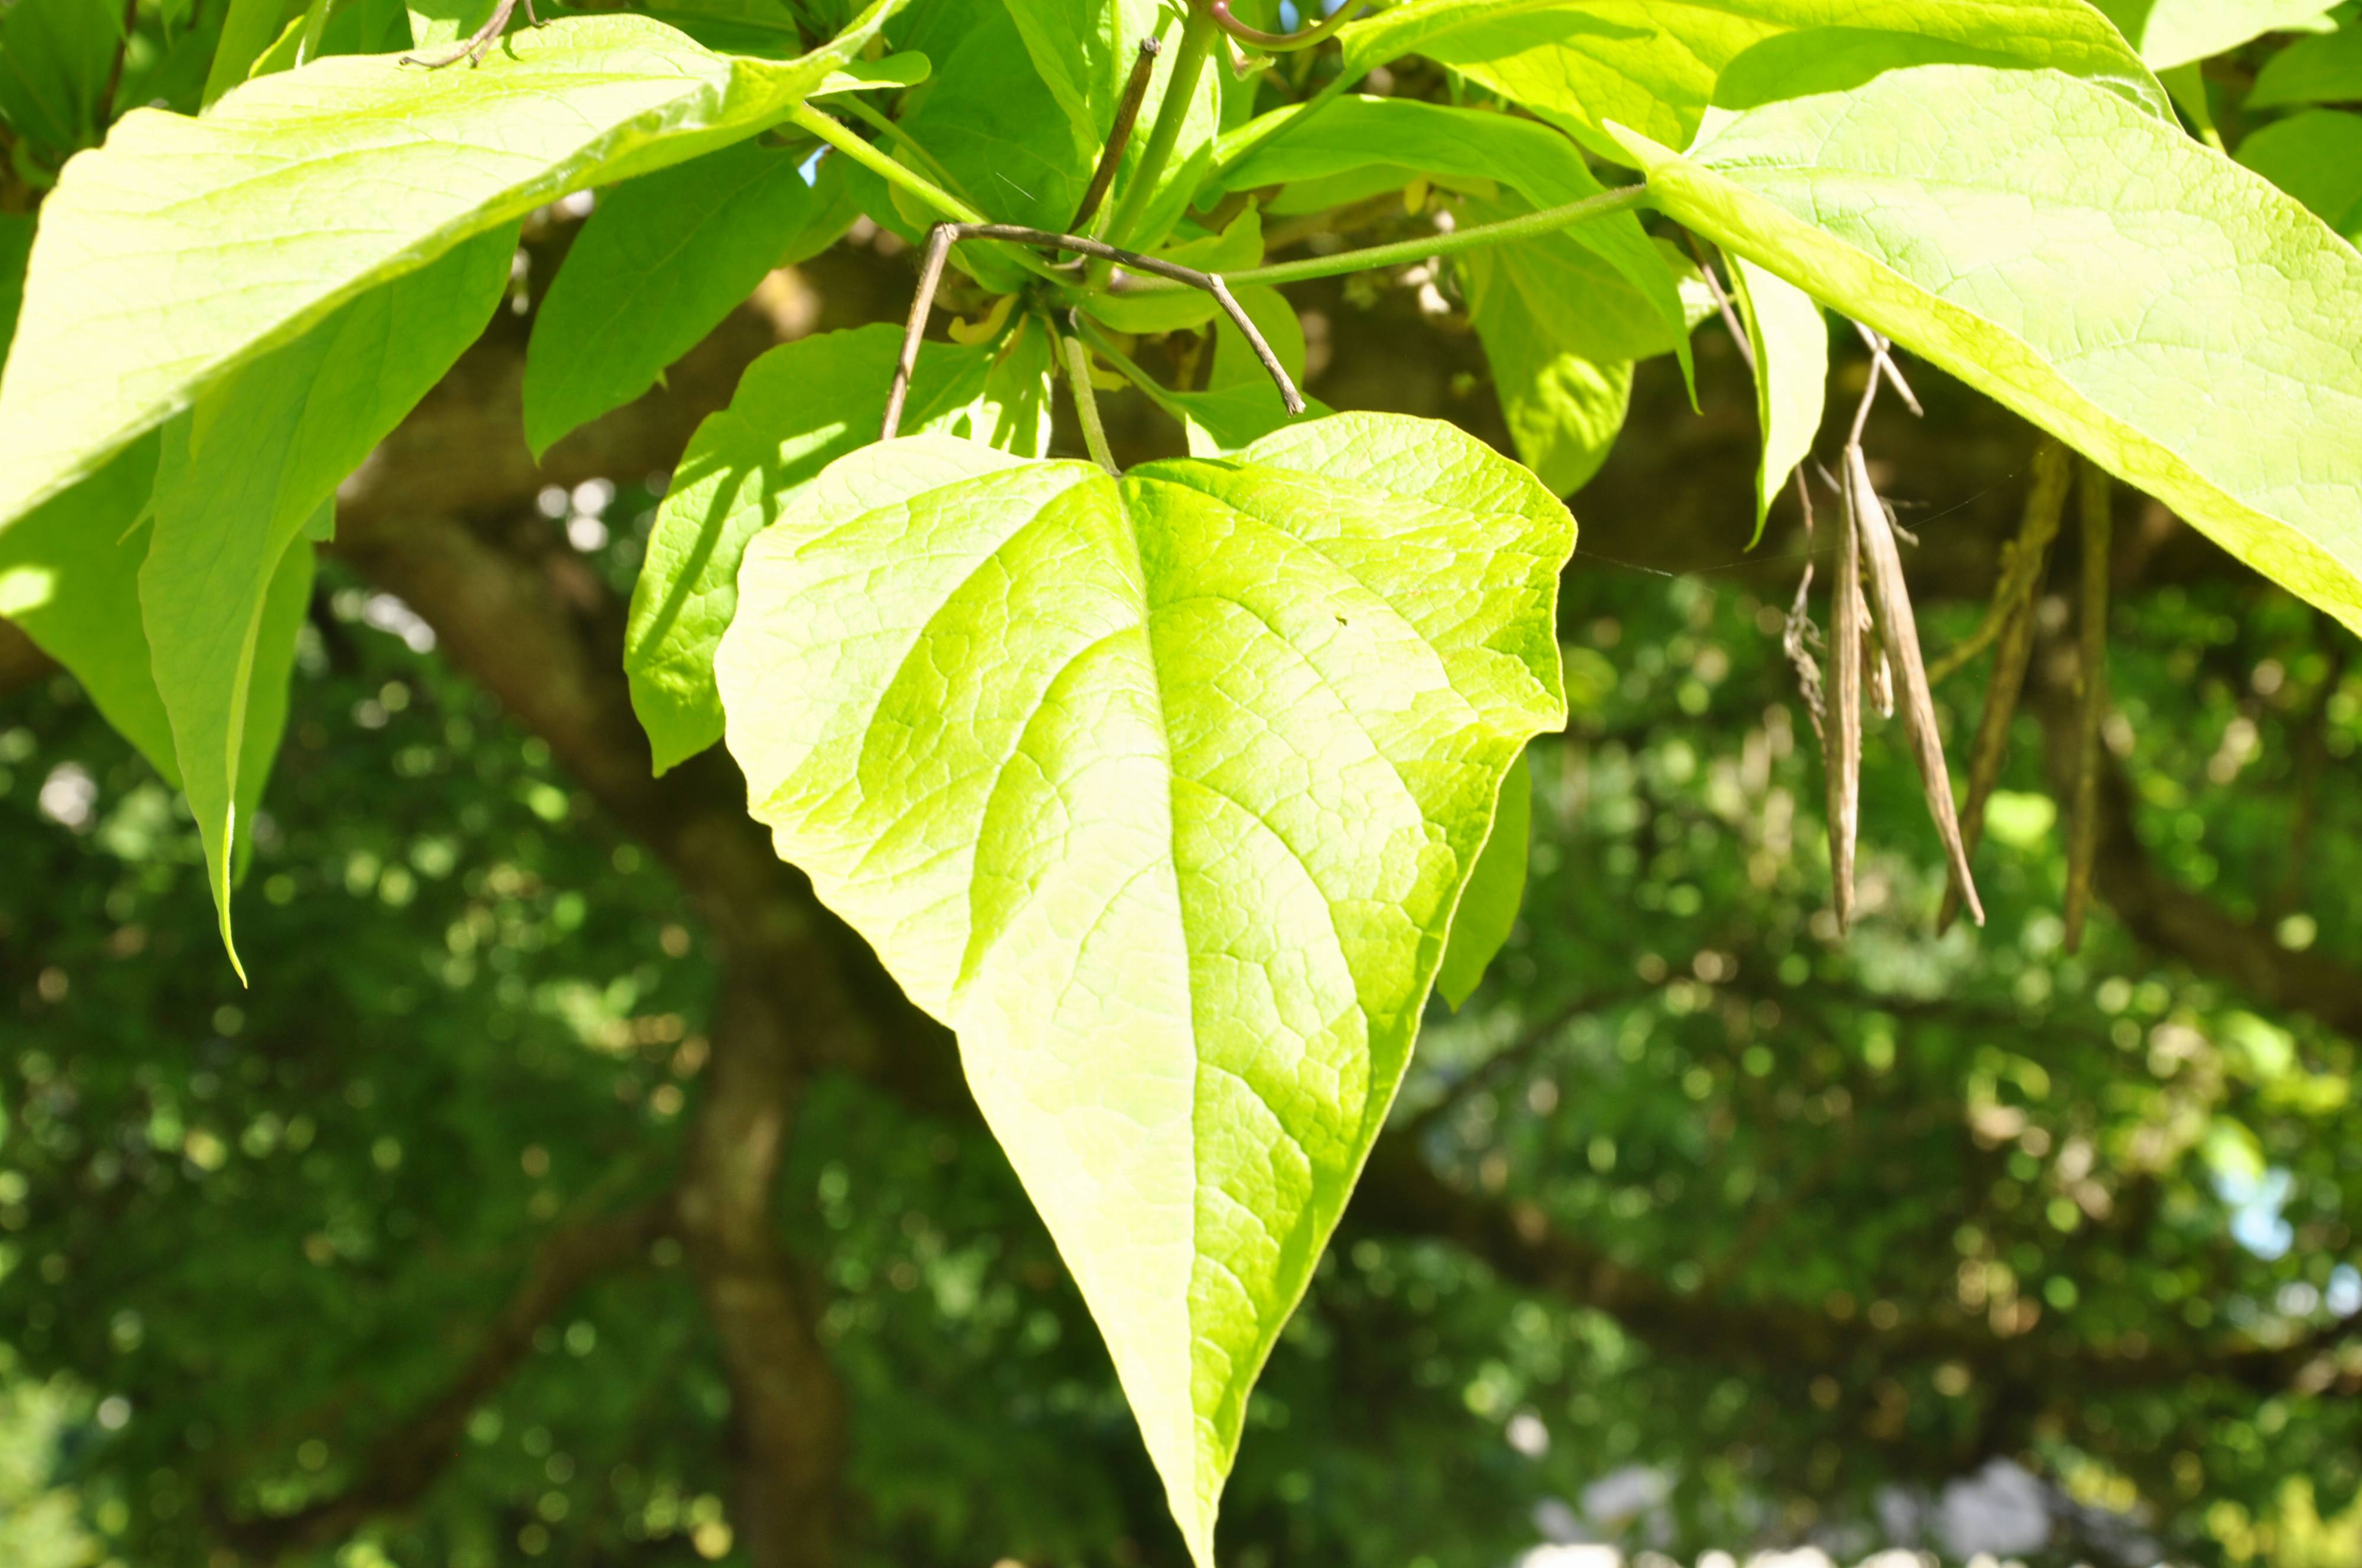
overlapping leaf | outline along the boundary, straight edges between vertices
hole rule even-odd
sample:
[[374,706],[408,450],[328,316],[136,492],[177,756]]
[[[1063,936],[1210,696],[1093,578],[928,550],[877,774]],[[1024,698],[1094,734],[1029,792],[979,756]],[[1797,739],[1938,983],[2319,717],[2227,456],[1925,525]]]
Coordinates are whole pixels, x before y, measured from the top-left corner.
[[1732,258],[1731,280],[1755,361],[1759,414],[1763,444],[1757,479],[1758,498],[1756,536],[1759,540],[1772,500],[1810,449],[1824,415],[1828,359],[1827,325],[1817,304],[1802,289],[1739,257]]
[[1532,784],[1528,753],[1520,752],[1504,781],[1493,825],[1456,911],[1437,979],[1437,990],[1455,1011],[1465,1003],[1512,933],[1522,904],[1530,853]]
[[[913,95],[900,120],[909,140],[891,143],[899,159],[997,220],[1060,231],[1067,226],[1090,175],[1098,147],[1071,124],[1034,67],[1010,12],[995,3],[949,11],[937,30],[948,29],[955,17],[967,23],[949,44],[933,80]],[[955,254],[955,263],[1002,293],[1013,290],[1030,276],[994,246],[966,246]],[[944,215],[898,189],[889,197],[913,238]],[[923,160],[911,151],[912,143],[930,150]]]
[[2248,136],[2238,147],[2238,161],[2296,197],[2350,242],[2362,247],[2362,115],[2324,109],[2304,111],[2267,126]]
[[957,1031],[971,1086],[1092,1306],[1193,1554],[1210,1568],[1212,1523],[1254,1377],[1306,1285],[1399,1081],[1453,912],[1489,831],[1504,776],[1528,738],[1564,718],[1552,607],[1573,520],[1529,475],[1448,425],[1350,414],[1279,431],[1229,460],[1151,463],[1118,480],[1086,463],[1026,463],[977,446],[926,437],[868,448],[829,468],[746,552],[740,609],[719,656],[730,743],[780,851],[873,945],[911,997]]
[[[899,331],[877,325],[804,338],[771,350],[748,368],[728,409],[705,419],[690,440],[656,520],[631,605],[624,657],[634,707],[650,738],[656,769],[661,773],[723,738],[723,715],[712,672],[715,649],[738,609],[738,567],[748,539],[796,505],[803,488],[833,461],[876,439],[900,342]],[[937,431],[973,438],[1032,458],[1046,450],[1050,367],[1046,337],[1037,324],[1027,324],[1004,346],[928,346],[922,354],[903,425],[910,433]]]
[[[203,838],[223,937],[236,966],[230,915],[230,877],[241,826],[236,781],[249,766],[266,770],[279,725],[254,723],[259,691],[282,710],[293,634],[286,606],[300,622],[304,595],[286,583],[291,557],[308,585],[310,548],[304,541],[340,482],[435,383],[481,329],[502,295],[515,240],[513,227],[475,237],[423,269],[347,304],[297,340],[244,366],[200,396],[190,418],[168,425],[155,483],[153,536],[138,580],[141,616],[182,783]],[[260,684],[259,672],[276,666],[276,683]]]
[[1858,87],[1766,104],[1712,124],[1687,157],[1626,132],[1627,153],[1647,166],[1652,197],[1684,223],[1923,354],[2164,502],[2247,563],[2362,630],[2362,257],[2290,197],[2117,94],[2060,73],[1936,65],[1890,71]]
[[74,160],[46,203],[27,283],[25,322],[0,382],[0,527],[93,469],[241,364],[293,339],[342,304],[574,188],[645,173],[749,135],[784,116],[873,38],[899,0],[878,0],[847,33],[822,50],[787,64],[718,57],[661,24],[627,16],[563,20],[521,35],[482,69],[421,73],[385,57],[340,57],[246,84],[198,118],[138,109],[116,124],[105,148]]
[[644,394],[668,367],[704,338],[778,264],[815,211],[813,190],[798,169],[804,152],[749,141],[623,184],[605,194],[576,239],[535,315],[523,391],[527,443],[538,455],[576,427]]
[[2362,102],[2362,26],[2350,25],[2334,33],[2296,40],[2267,61],[2245,103],[2248,108],[2280,107],[2308,104]]
[[[2166,94],[2105,18],[2081,0],[1408,0],[1344,29],[1345,70],[1352,76],[1403,53],[1425,54],[1565,127],[1603,155],[1623,157],[1604,127],[1612,120],[1671,147],[1685,146],[1705,114],[1724,69],[1749,49],[1808,28],[1832,35],[1882,34],[1915,39],[1949,58],[2053,69],[2101,81],[2170,117]],[[1797,60],[1827,53],[1835,37],[1807,40]]]
[[122,39],[122,7],[83,0],[17,0],[0,18],[0,116],[17,136],[59,157],[95,138],[107,105],[104,101],[113,61]]
[[2200,61],[2235,48],[2264,33],[2313,24],[2339,0],[2094,0],[2154,70],[2164,71]]
[[41,505],[0,536],[0,613],[21,627],[42,649],[70,670],[111,726],[135,745],[166,780],[177,786],[180,777],[170,724],[156,690],[148,644],[140,620],[137,579],[148,547],[147,511],[157,467],[159,440],[152,435],[127,448],[84,484]]
[[[1178,59],[1181,8],[1161,0],[1006,0],[1036,73],[1062,111],[1073,139],[1094,160],[1106,141],[1143,38],[1158,37],[1163,46],[1141,114],[1142,132],[1125,150],[1120,177],[1127,184],[1142,165],[1151,127],[1162,112]],[[1136,247],[1153,246],[1165,235],[1198,180],[1220,125],[1221,67],[1200,69],[1179,138],[1140,231],[1122,237]]]
[[[1321,180],[1351,171],[1374,169],[1508,185],[1536,208],[1564,204],[1598,193],[1604,189],[1573,144],[1544,127],[1507,116],[1407,100],[1346,96],[1315,110],[1290,107],[1269,114],[1226,137],[1215,152],[1219,188],[1236,190]],[[1607,265],[1587,269],[1577,293],[1561,298],[1553,314],[1579,314],[1630,345],[1598,359],[1638,358],[1671,350],[1689,368],[1687,325],[1675,280],[1632,214],[1617,214],[1584,224],[1551,240],[1503,248],[1511,252],[1530,249],[1536,267],[1583,268],[1571,250],[1590,250]],[[1662,330],[1651,337],[1646,320],[1652,312]]]

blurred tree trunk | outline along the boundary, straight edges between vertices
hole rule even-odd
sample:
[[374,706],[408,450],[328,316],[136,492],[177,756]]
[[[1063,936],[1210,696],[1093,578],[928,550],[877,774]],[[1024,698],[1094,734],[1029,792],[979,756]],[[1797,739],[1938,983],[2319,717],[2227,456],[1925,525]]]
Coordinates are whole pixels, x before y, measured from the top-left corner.
[[847,1432],[845,1398],[816,1335],[816,1313],[784,1247],[775,1201],[781,1161],[806,1077],[796,1050],[797,1021],[786,1016],[778,993],[740,963],[727,969],[699,1107],[690,1128],[677,1203],[680,1233],[729,1375],[738,1467],[731,1518],[752,1568],[821,1568],[834,1562]]

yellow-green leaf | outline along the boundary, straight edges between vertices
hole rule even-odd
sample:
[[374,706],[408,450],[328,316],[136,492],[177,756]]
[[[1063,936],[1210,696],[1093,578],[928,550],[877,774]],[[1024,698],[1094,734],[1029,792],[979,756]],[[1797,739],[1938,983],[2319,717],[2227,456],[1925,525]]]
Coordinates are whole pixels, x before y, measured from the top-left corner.
[[1647,167],[1652,198],[1683,222],[1928,358],[2159,499],[2242,559],[2356,628],[2362,629],[2362,256],[2290,196],[2114,93],[2058,72],[1937,65],[1888,71],[1862,84],[1719,116],[1685,156],[1626,131],[1626,152]]
[[783,117],[874,36],[900,0],[878,0],[843,38],[785,64],[715,55],[664,25],[630,16],[567,19],[520,34],[480,68],[422,72],[385,56],[341,56],[246,83],[197,118],[138,108],[118,121],[103,148],[72,160],[44,205],[26,288],[25,320],[0,382],[0,527],[88,473],[241,365],[296,338],[343,304],[571,190],[649,171],[756,132]]
[[1081,1284],[1197,1562],[1211,1568],[1213,1520],[1255,1377],[1306,1286],[1396,1091],[1463,889],[1491,826],[1504,776],[1529,737],[1564,720],[1553,606],[1573,522],[1533,477],[1453,427],[1394,415],[1344,414],[1277,431],[1228,460],[1173,459],[1113,477],[1086,462],[1025,462],[978,446],[927,436],[867,448],[832,466],[745,551],[739,610],[718,659],[731,746],[779,850],[870,943],[912,999],[955,1029],[976,1098]]

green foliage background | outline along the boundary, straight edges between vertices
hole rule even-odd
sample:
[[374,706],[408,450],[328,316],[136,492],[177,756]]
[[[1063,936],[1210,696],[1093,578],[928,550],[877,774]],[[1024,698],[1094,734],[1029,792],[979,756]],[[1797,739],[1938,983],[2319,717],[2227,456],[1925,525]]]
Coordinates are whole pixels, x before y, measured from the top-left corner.
[[[1702,275],[1664,243],[1617,229],[1653,285],[1564,235],[1429,273],[1417,315],[1462,348],[1412,348],[1405,293],[1361,279],[1251,301],[1338,405],[1445,414],[1643,537],[1669,479],[1711,495],[1722,542],[1682,573],[1580,553],[1561,591],[1571,725],[1532,750],[1534,835],[1523,912],[1485,983],[1457,1014],[1433,1006],[1392,1130],[1248,1409],[1221,1538],[1227,1561],[1443,1566],[1510,1560],[1549,1514],[1617,1471],[1649,1467],[1663,1502],[1585,1525],[1627,1546],[1687,1552],[1815,1540],[1842,1553],[1894,1536],[1893,1505],[2006,1457],[2049,1488],[2058,1561],[2178,1558],[2331,1568],[2362,1562],[2362,677],[2324,612],[2208,558],[2176,557],[2161,508],[2108,624],[2128,822],[2160,900],[2194,896],[2270,962],[2210,949],[2138,906],[2063,953],[2057,786],[2021,721],[1981,867],[1992,924],[1930,934],[1941,888],[1918,790],[1894,726],[1871,726],[1859,930],[1831,926],[1817,756],[1779,646],[1792,574],[1810,550],[1738,554],[1755,523],[1754,392],[1718,326],[1697,337],[1703,425],[1681,424]],[[723,984],[714,936],[641,845],[333,548],[298,626],[289,733],[260,814],[238,909],[247,950],[270,955],[254,991],[222,966],[197,819],[87,693],[45,672],[0,707],[0,1563],[207,1568],[277,1556],[257,1517],[400,1483],[410,1462],[387,1448],[486,1343],[545,1237],[663,1194],[708,1091]],[[805,1090],[777,1210],[849,1405],[848,1561],[952,1566],[1186,1560],[1096,1328],[1006,1159],[949,1078],[932,1098],[823,1073]],[[527,1325],[515,1364],[469,1395],[455,1452],[389,1507],[290,1558],[344,1568],[690,1562],[745,1556],[731,1475],[746,1457],[729,1373],[680,1244],[668,1236]],[[143,0],[114,83],[77,0],[17,0],[0,11],[0,318],[13,322],[31,208],[104,128],[108,94],[183,109],[290,63],[304,7]],[[2114,7],[2194,137],[2230,150],[2350,240],[2362,199],[2353,6]],[[1025,176],[1024,211],[1061,222],[1096,148],[1057,37],[916,8],[902,45],[970,63],[902,117],[971,190]],[[808,144],[751,143],[628,186],[577,254],[642,287],[656,266],[619,225],[743,202],[747,227],[818,249],[868,219],[857,262],[908,282],[891,242],[928,215],[841,158],[800,183]],[[1352,137],[1270,182],[1270,229],[1188,232],[1209,256],[1342,203],[1399,231],[1433,204],[1467,222],[1517,210],[1481,171],[1521,143],[1537,205],[1595,186],[1568,144],[1506,116],[1451,166],[1374,167]],[[1971,514],[1983,536],[2015,504],[2033,436],[1915,361],[1933,438],[1884,410],[1873,451],[1957,449],[1889,488],[1939,555]],[[536,448],[646,387],[760,275],[778,246],[706,252],[646,338],[587,338],[598,383],[536,337],[524,392]],[[583,619],[622,625],[661,498],[646,484],[589,486],[553,509],[582,527]],[[422,386],[486,313],[582,319],[535,271],[574,230],[531,214],[524,279],[501,294],[495,224],[464,310],[412,344]],[[1106,398],[1126,458],[1171,456],[1237,414],[1243,340],[1208,332],[1209,390],[1159,395],[1202,418],[1185,436],[1134,391]],[[849,18],[842,5],[636,6],[718,47],[778,57]],[[1612,41],[1596,47],[1670,147],[1686,142],[1717,62],[1745,41],[1716,8],[1694,22],[1700,75],[1626,71]],[[325,35],[332,56],[455,35],[471,7],[354,0]],[[1516,61],[1466,74],[1407,65],[1368,126],[1441,120],[1440,104],[1520,88]],[[1049,428],[1043,359],[957,383],[1026,446]],[[1355,36],[1482,56],[1485,17],[1407,5]],[[2136,124],[2176,160],[2195,140],[2061,77],[2040,89],[2093,122]],[[2280,337],[2331,392],[2352,348],[2291,314]],[[756,455],[879,390],[770,413]],[[695,658],[680,749],[709,744],[720,714]],[[949,303],[985,319],[1005,256],[953,281]],[[310,476],[322,495],[401,406],[344,422],[358,444]],[[305,561],[326,522],[310,495],[273,497]],[[1977,605],[1931,591],[1928,646],[1970,631]],[[1980,696],[1972,675],[1937,693],[1948,734],[1966,734]],[[2062,38],[2122,52],[2093,14],[2058,7]],[[860,295],[822,303],[830,326],[892,313]],[[2339,242],[2303,227],[2306,265],[2354,264]],[[1682,187],[1701,232],[1718,235],[1705,182]],[[1849,264],[1834,245],[1796,248],[1805,270]]]
[[[12,704],[5,746],[6,1144],[0,1146],[13,1530],[58,1520],[55,1561],[205,1563],[204,1490],[244,1474],[298,1496],[360,1474],[372,1438],[436,1390],[550,1222],[652,1189],[696,1078],[712,988],[699,937],[665,880],[465,681],[361,620],[368,592],[346,580],[326,591],[304,642],[292,734],[256,862],[252,939],[276,955],[271,983],[241,994],[220,969],[193,826],[62,679]],[[1908,764],[1874,745],[1865,819],[1872,917],[1849,948],[1822,933],[1816,779],[1761,599],[1741,589],[1579,565],[1566,585],[1572,736],[1537,747],[1537,839],[1520,931],[1468,1010],[1431,1023],[1403,1108],[1438,1159],[1744,1326],[1752,1314],[1924,1315],[1948,1297],[2038,1320],[2025,1337],[2083,1363],[2139,1334],[2164,1358],[2229,1325],[2269,1342],[2332,1286],[2362,1192],[2349,1042],[2144,954],[2107,923],[2081,960],[2058,953],[2059,863],[2030,769],[1997,814],[1992,927],[1931,941],[1919,913],[1936,891]],[[1349,1225],[1258,1394],[1226,1524],[1242,1562],[1497,1562],[1533,1540],[1529,1508],[1635,1461],[1671,1471],[1672,1543],[1694,1548],[1867,1525],[1876,1486],[1939,1485],[1981,1462],[1980,1422],[2002,1401],[2059,1399],[2036,1453],[2063,1487],[2104,1503],[2135,1485],[2182,1551],[2219,1551],[2237,1508],[2268,1518],[2305,1482],[2329,1515],[2356,1492],[2356,1408],[2192,1375],[2141,1387],[2003,1386],[1759,1364],[1745,1343],[1648,1344],[1604,1314],[1505,1283],[1453,1246],[1358,1230]],[[783,1186],[798,1258],[826,1288],[829,1348],[852,1389],[867,1561],[1166,1562],[1178,1551],[1096,1334],[993,1144],[841,1080],[817,1092]],[[398,1563],[694,1560],[698,1526],[721,1519],[729,1400],[674,1249],[579,1297],[468,1423],[468,1448],[417,1515],[364,1536]],[[2325,689],[2335,649],[2323,618],[2267,590],[2146,593],[2118,621],[2118,675],[2149,828],[2178,879],[2237,904],[2307,911],[2323,951],[2357,951],[2354,793],[2317,790],[2312,855],[2287,859],[2313,715],[2334,767],[2362,741],[2362,681]],[[2289,1176],[2277,1256],[2238,1245],[2224,1194],[2259,1165]],[[1521,1411],[1551,1431],[1539,1459],[1503,1439]],[[627,493],[612,509],[624,557],[647,502]]]

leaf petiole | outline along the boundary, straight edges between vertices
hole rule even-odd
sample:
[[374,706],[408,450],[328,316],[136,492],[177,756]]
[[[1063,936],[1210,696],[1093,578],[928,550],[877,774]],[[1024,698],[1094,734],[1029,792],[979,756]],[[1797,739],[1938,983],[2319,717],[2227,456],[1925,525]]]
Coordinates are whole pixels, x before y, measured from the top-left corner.
[[[1080,337],[1072,332],[1061,335],[1053,325],[1049,329],[1058,350],[1058,360],[1066,376],[1087,450],[1094,460],[1111,476],[1120,477],[1121,471],[1113,458],[1090,380],[1089,351]],[[1070,312],[1069,327],[1076,326],[1076,318]]]
[[1203,272],[1164,259],[1140,255],[1085,236],[1064,235],[1016,226],[988,224],[940,224],[931,233],[881,432],[881,440],[892,440],[898,432],[901,410],[944,262],[952,247],[963,240],[983,238],[1069,251],[1201,290],[1211,295],[1249,344],[1275,384],[1290,416],[1304,413],[1305,403],[1286,370],[1257,326],[1238,302],[1221,275]]
[[[1201,5],[1189,6],[1161,109],[1147,144],[1107,231],[1109,240],[1120,245],[1131,239],[1172,156],[1187,118],[1198,77],[1206,66],[1218,28],[1210,13]],[[1094,283],[1104,281],[1106,268],[1102,264],[1093,269]]]
[[[1556,232],[1583,222],[1627,210],[1641,204],[1648,194],[1645,182],[1635,182],[1573,202],[1507,220],[1404,241],[1226,273],[1231,284],[1275,284],[1323,278],[1399,264],[1407,264]],[[1180,285],[1143,280],[1131,285],[1129,292],[1159,292]]]
[[920,174],[889,157],[873,145],[852,133],[843,123],[806,104],[799,104],[789,115],[787,119],[956,223],[977,224],[988,221],[983,214]]
[[926,173],[947,189],[955,189],[958,183],[944,167],[900,125],[862,100],[858,94],[847,94],[838,97],[844,107],[900,147],[922,166]]
[[[974,207],[856,136],[836,119],[803,103],[791,111],[787,119],[952,220],[964,225],[988,226],[990,221]],[[1071,282],[1029,253],[1021,249],[1010,252],[1021,266],[1043,279],[1063,283]]]
[[1289,52],[1309,49],[1325,40],[1352,17],[1364,0],[1345,0],[1322,20],[1293,34],[1276,34],[1258,29],[1234,17],[1229,0],[1210,0],[1206,8],[1218,27],[1239,43],[1267,52]]

